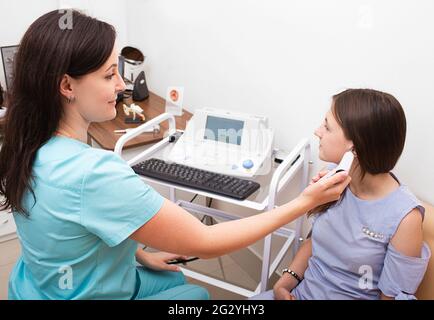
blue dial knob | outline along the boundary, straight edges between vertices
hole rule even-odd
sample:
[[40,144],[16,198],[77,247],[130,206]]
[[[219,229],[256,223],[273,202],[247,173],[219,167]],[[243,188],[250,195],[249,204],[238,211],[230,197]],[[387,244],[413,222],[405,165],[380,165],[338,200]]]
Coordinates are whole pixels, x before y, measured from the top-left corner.
[[243,163],[243,167],[246,169],[251,169],[254,165],[253,161],[251,160],[245,160]]

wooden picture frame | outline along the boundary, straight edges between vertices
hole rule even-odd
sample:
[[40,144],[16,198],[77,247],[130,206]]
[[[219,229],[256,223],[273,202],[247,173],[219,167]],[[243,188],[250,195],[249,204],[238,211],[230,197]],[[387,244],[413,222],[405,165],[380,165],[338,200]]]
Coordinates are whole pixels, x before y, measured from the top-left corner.
[[14,57],[17,51],[19,46],[18,45],[14,45],[12,46],[8,46],[0,47],[1,54],[2,58],[4,74],[5,78],[6,86],[6,90],[9,90],[11,87],[13,78],[14,66]]

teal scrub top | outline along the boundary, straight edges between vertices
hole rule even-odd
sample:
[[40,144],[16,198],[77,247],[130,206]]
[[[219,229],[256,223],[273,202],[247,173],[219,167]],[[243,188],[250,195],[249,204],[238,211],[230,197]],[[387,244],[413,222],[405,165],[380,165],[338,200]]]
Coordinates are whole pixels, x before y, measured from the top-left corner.
[[161,208],[164,198],[142,181],[120,157],[112,152],[93,148],[76,140],[58,136],[52,138],[38,150],[33,167],[33,180],[32,184],[35,198],[28,191],[23,198],[23,204],[30,214],[29,218],[14,212],[18,235],[22,249],[21,255],[11,274],[9,282],[9,299],[130,299],[134,297],[136,286],[136,273],[135,254],[138,243],[128,238],[131,234],[152,218]]

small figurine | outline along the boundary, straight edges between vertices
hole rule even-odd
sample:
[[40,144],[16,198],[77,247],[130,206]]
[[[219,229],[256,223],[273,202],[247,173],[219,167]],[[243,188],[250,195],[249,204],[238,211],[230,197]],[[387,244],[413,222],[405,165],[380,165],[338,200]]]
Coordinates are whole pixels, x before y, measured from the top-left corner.
[[[143,113],[143,109],[139,106],[133,103],[129,106],[128,106],[125,104],[123,104],[123,109],[126,116],[129,116],[131,112],[132,114],[132,118],[127,118],[126,117],[125,122],[130,123],[136,123],[145,122],[146,118],[144,114]],[[136,119],[136,115],[140,118],[141,119]]]

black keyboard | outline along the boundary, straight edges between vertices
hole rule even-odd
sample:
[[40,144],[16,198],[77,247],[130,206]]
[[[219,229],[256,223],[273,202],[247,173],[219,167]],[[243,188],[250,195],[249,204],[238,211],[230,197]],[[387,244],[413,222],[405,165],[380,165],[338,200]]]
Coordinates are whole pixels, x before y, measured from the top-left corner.
[[256,182],[227,175],[220,174],[191,167],[174,163],[168,163],[159,159],[153,158],[136,164],[132,168],[137,174],[180,185],[210,192],[226,196],[240,200],[244,200],[261,187]]

